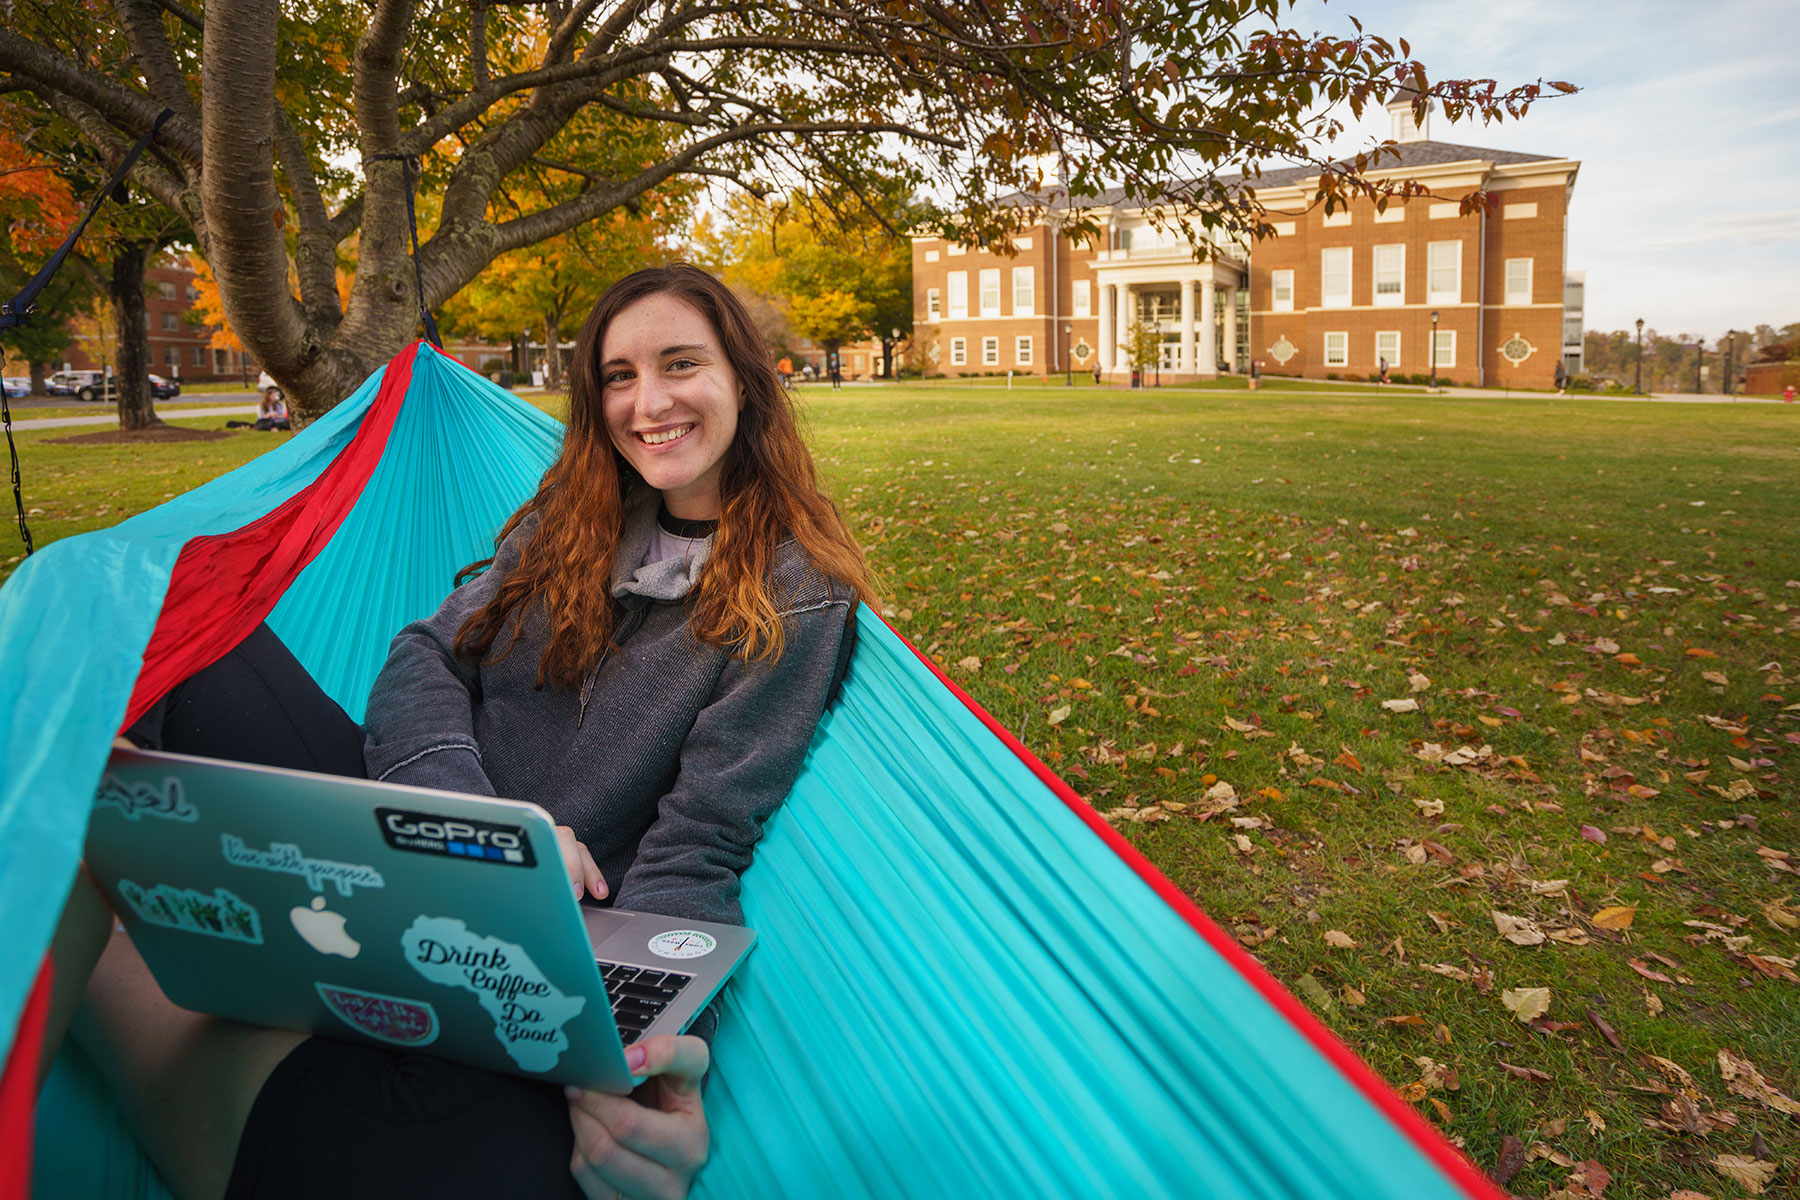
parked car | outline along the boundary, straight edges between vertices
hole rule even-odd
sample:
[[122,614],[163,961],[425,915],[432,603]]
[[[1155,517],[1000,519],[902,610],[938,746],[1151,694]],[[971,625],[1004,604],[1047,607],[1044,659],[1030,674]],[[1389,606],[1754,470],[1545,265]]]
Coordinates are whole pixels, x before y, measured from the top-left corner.
[[7,399],[15,399],[27,397],[31,394],[31,386],[29,377],[4,377],[3,382],[4,394]]
[[102,377],[99,371],[64,371],[54,373],[47,378],[46,389],[49,395],[78,395],[81,388],[87,384],[99,382]]
[[[85,402],[99,401],[116,402],[117,396],[116,376],[108,376],[103,380],[94,380],[81,384],[75,393],[77,398]],[[167,399],[180,394],[181,389],[178,381],[169,380],[151,373],[148,377],[153,400]]]

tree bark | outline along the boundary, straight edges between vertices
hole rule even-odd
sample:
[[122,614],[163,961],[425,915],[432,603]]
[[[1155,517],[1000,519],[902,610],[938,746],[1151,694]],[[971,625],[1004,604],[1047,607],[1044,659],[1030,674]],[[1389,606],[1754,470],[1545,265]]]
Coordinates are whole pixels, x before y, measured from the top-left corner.
[[29,365],[32,395],[47,395],[46,377],[47,373],[47,365],[40,361],[31,361]]
[[150,363],[145,295],[146,273],[150,244],[139,241],[117,242],[110,283],[110,296],[115,314],[117,345],[116,385],[120,429],[127,431],[142,430],[163,425],[155,413],[148,378]]

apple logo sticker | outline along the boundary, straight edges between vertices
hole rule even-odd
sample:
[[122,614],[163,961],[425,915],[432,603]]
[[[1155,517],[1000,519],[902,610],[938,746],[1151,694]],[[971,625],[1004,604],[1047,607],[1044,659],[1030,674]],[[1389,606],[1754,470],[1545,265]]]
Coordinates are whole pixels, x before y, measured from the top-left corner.
[[345,929],[346,918],[342,915],[325,909],[326,900],[323,895],[313,898],[310,907],[296,906],[290,910],[290,919],[297,933],[313,949],[323,954],[355,958],[362,947]]

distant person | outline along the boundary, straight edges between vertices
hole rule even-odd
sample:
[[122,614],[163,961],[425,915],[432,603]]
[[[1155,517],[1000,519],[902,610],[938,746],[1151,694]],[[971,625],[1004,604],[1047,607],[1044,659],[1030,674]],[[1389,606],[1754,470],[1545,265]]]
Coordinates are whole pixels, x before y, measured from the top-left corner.
[[291,425],[288,411],[283,394],[277,389],[270,389],[265,391],[259,405],[258,417],[254,427],[259,430],[266,431],[274,430],[291,431]]
[[1092,368],[1092,373],[1095,385],[1099,387],[1102,377],[1102,369],[1097,359]]
[[835,351],[827,356],[827,367],[830,381],[834,390],[840,389],[842,385],[842,379],[841,364],[839,356]]
[[1378,384],[1382,385],[1386,385],[1390,383],[1389,372],[1389,367],[1384,357],[1379,360],[1379,371]]
[[1249,381],[1248,386],[1250,390],[1256,390],[1259,386],[1261,373],[1260,364],[1260,360],[1253,359],[1250,364]]
[[784,386],[791,386],[794,373],[793,363],[790,357],[783,355],[778,362],[776,368],[781,381]]
[[1566,394],[1567,374],[1563,365],[1560,361],[1555,364],[1554,381],[1558,395]]

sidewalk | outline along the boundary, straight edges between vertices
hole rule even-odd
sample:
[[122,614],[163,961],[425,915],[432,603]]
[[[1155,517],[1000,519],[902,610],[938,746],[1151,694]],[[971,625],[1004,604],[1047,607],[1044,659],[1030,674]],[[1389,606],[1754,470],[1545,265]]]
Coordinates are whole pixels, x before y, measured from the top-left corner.
[[[15,431],[65,427],[98,426],[117,426],[119,419],[117,413],[113,412],[90,416],[26,419],[13,421],[12,426]],[[201,408],[159,408],[156,415],[164,420],[202,416],[255,416],[259,410],[259,405],[235,406],[214,404]]]
[[[1778,398],[1670,392],[1638,396],[1589,392],[1558,393],[1532,389],[1517,389],[1519,398],[1600,400],[1631,402],[1668,402],[1718,404],[1727,403],[1767,404],[1780,402]],[[1503,388],[1480,388],[1444,385],[1435,390],[1421,385],[1390,384],[1396,394],[1439,395],[1461,398],[1510,398],[1511,392]],[[1303,380],[1308,386],[1368,388],[1378,386],[1359,380],[1325,380],[1308,378]],[[1263,376],[1260,391],[1280,390],[1281,376]]]

